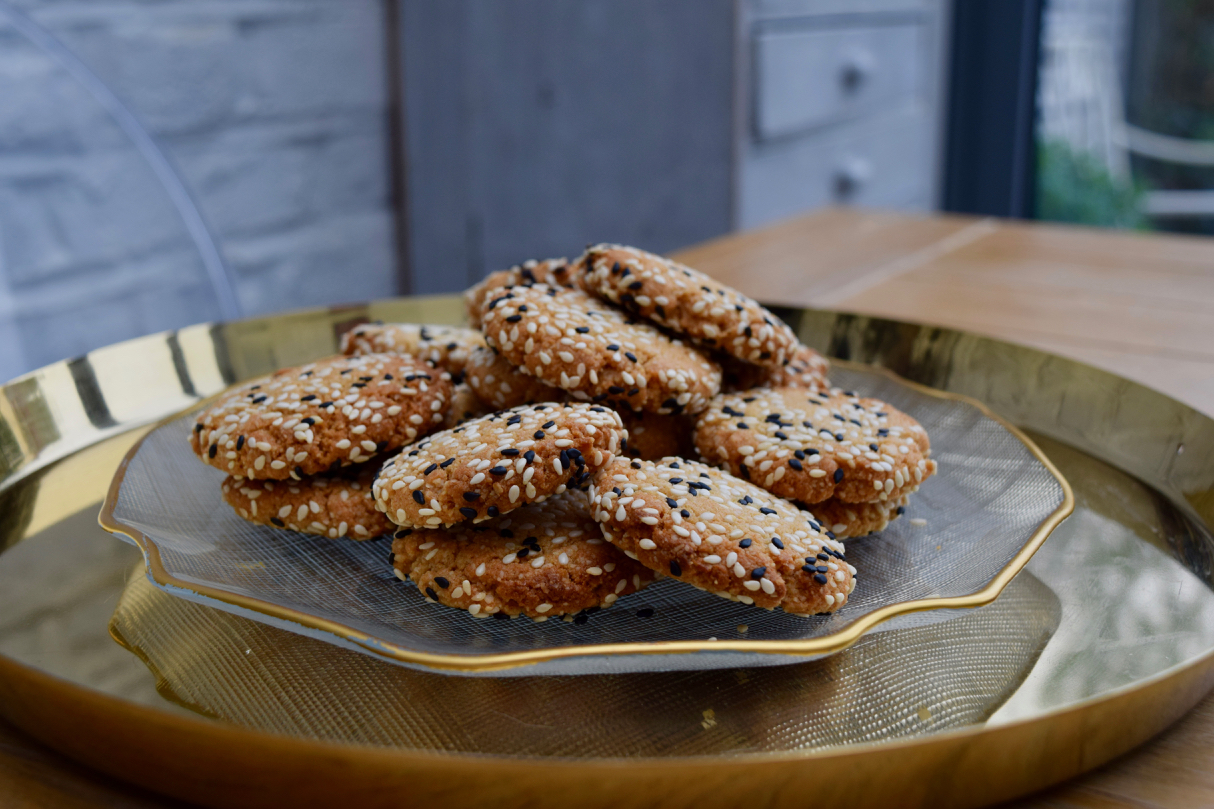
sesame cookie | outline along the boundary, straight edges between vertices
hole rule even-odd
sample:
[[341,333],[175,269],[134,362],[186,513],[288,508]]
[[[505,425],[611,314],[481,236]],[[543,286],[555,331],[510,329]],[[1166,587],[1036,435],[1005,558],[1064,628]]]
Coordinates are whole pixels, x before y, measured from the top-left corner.
[[374,464],[336,473],[311,476],[299,481],[250,480],[229,475],[222,485],[224,499],[246,520],[292,531],[336,538],[341,537],[364,540],[392,531],[396,527],[376,508],[371,488],[377,470]]
[[720,596],[769,609],[777,608],[800,615],[835,611],[844,604],[854,585],[855,569],[845,561],[843,544],[827,536],[824,528],[809,513],[753,485],[705,465],[668,457],[657,463],[618,457],[593,476],[589,495],[594,514],[606,538],[631,557],[653,569]]
[[657,460],[669,456],[694,456],[693,432],[694,428],[694,418],[686,416],[664,415],[644,412],[638,413],[627,410],[618,411],[628,435],[624,451],[630,456],[648,460]]
[[347,355],[360,355],[374,353],[403,354],[431,362],[437,367],[450,372],[456,381],[460,381],[471,352],[485,345],[481,332],[462,327],[398,323],[360,324],[342,336],[342,352]]
[[884,502],[866,503],[848,503],[835,499],[827,500],[813,505],[810,509],[814,517],[827,529],[840,539],[860,537],[884,530],[890,523],[904,512],[907,498],[903,497],[898,499]]
[[376,501],[394,523],[408,527],[440,527],[470,520],[478,522],[504,514],[531,502],[539,502],[570,487],[582,487],[592,473],[619,452],[624,431],[618,415],[610,409],[578,403],[548,403],[503,410],[429,437],[386,462],[374,486]]
[[781,386],[819,390],[829,389],[830,385],[827,377],[830,366],[829,361],[815,350],[799,344],[793,351],[788,364],[778,368],[760,366],[732,358],[722,360],[723,378],[723,392],[743,391],[758,387],[776,388]]
[[409,576],[428,599],[467,611],[476,617],[527,615],[536,619],[564,615],[613,604],[618,598],[639,590],[654,580],[654,573],[604,541],[599,525],[587,514],[584,494],[568,491],[541,504],[531,504],[480,525],[463,524],[449,530],[401,529],[393,543],[394,565],[398,578]]
[[373,353],[357,357],[336,357],[284,370],[236,387],[199,415],[189,438],[192,448],[204,463],[249,479],[296,479],[365,461],[379,453],[397,448],[440,427],[454,387],[447,375],[411,357]]
[[442,426],[443,429],[451,429],[464,422],[491,412],[491,408],[487,407],[466,382],[454,386],[452,397],[447,409]]
[[837,389],[819,392],[796,388],[760,389],[718,396],[696,424],[695,443],[702,459],[723,464],[732,472],[780,496],[812,505],[833,497],[846,502],[889,502],[915,491],[921,482],[936,471],[926,432],[915,420],[880,400],[863,398]]
[[582,265],[568,262],[566,258],[555,258],[541,261],[531,260],[504,270],[492,273],[477,284],[465,291],[465,302],[469,323],[474,327],[479,328],[481,324],[481,316],[490,292],[498,287],[541,283],[556,287],[574,288],[578,287],[578,280],[582,274]]
[[490,348],[486,347],[473,352],[466,369],[465,380],[479,398],[489,406],[501,409],[542,402],[557,402],[565,400],[568,396],[565,392],[520,371]]
[[648,325],[633,322],[623,313],[609,307],[581,291],[536,285],[495,289],[484,311],[482,325],[487,343],[520,370],[583,399],[610,403],[613,407],[662,413],[700,412],[720,388],[721,369],[700,352]]
[[791,329],[764,307],[730,287],[721,284],[704,274],[673,261],[635,248],[617,245],[601,244],[589,248],[583,258],[587,265],[584,286],[593,293],[622,307],[629,312],[648,319],[690,339],[697,344],[720,350],[739,359],[766,366],[781,367],[791,358],[799,342]]

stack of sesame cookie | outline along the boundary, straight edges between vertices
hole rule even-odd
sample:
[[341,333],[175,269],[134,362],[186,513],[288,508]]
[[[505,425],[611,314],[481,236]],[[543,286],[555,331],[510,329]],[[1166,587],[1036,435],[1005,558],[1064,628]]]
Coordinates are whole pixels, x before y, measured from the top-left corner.
[[377,353],[353,357],[338,357],[283,370],[233,389],[200,414],[189,437],[192,448],[202,461],[229,474],[222,484],[223,497],[247,520],[299,532],[362,539],[382,534],[388,528],[369,495],[377,459],[433,431],[444,423],[454,388],[448,374],[407,356]]
[[913,419],[880,402],[831,388],[828,363],[763,306],[687,267],[631,247],[595,244],[576,260],[533,261],[493,274],[465,294],[470,328],[408,324],[364,324],[343,335],[342,356],[281,372],[232,392],[202,415],[190,440],[202,460],[227,471],[223,496],[243,518],[289,531],[362,539],[393,532],[391,563],[398,578],[415,582],[425,599],[484,617],[581,620],[664,576],[742,603],[804,615],[835,611],[845,603],[857,580],[839,539],[881,529],[934,468],[926,433]]

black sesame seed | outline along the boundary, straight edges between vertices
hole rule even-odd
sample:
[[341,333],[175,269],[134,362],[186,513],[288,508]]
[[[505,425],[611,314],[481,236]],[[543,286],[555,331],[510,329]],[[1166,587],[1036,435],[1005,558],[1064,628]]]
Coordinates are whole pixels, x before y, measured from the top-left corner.
[[413,528],[401,528],[393,534],[394,538],[401,538],[405,537],[409,535],[413,532]]
[[476,509],[469,507],[461,507],[459,510],[464,517],[468,519],[472,519],[476,517],[477,513]]
[[832,539],[836,539],[836,535],[831,531],[826,531],[825,533],[828,538]]
[[676,576],[676,577],[681,576],[682,571],[680,566],[676,560],[671,560],[669,564],[669,568],[671,575]]
[[750,575],[752,579],[762,579],[766,572],[766,566],[761,566],[752,570]]
[[438,599],[437,594],[432,588],[428,587],[424,589],[428,597],[432,600],[437,601]]
[[684,509],[680,511],[681,516],[685,519],[689,519],[691,515],[690,514],[686,509]]
[[200,423],[197,423],[194,429],[195,433],[199,433],[204,429],[204,425]]
[[672,498],[666,498],[666,501],[669,507],[674,508],[678,507],[677,501]]
[[423,472],[423,476],[428,475],[435,471],[439,468],[437,464],[431,463]]
[[576,327],[575,330],[578,333],[582,333],[584,334],[590,331],[589,327],[584,326],[580,327]]
[[520,560],[524,559],[530,554],[532,549],[528,547],[524,547],[516,553],[516,558]]
[[614,352],[619,350],[620,346],[615,344],[607,345],[605,350]]
[[761,513],[770,515],[778,513],[773,509],[765,507],[761,507],[760,510]]
[[237,438],[236,444],[236,450],[239,451],[242,449],[245,443],[245,437],[242,435]]
[[613,395],[619,395],[624,393],[625,389],[620,386],[611,386],[608,388],[608,392]]
[[549,429],[555,426],[555,421],[548,421],[542,425],[543,430],[544,429]]
[[830,557],[828,553],[823,552],[816,554],[816,558],[823,561],[827,561]]
[[815,581],[819,584],[824,585],[828,582],[827,578],[824,574],[818,573],[813,576]]
[[271,517],[270,522],[278,527],[285,527],[285,523],[277,517]]
[[844,477],[844,473],[842,468],[837,468],[834,473],[833,479],[836,484],[842,481]]
[[586,612],[582,612],[573,617],[573,623],[576,625],[581,625],[586,623],[590,617]]
[[464,492],[463,497],[466,501],[473,502],[479,499],[481,493],[477,492]]
[[788,459],[788,465],[792,468],[797,471],[803,471],[803,466],[800,460],[794,458]]
[[500,509],[495,506],[489,506],[487,510],[488,517],[497,517],[500,513]]
[[500,466],[495,466],[489,470],[491,474],[496,475],[505,475],[508,470],[506,467]]
[[749,538],[743,538],[739,543],[739,548],[749,548],[752,544],[752,540]]
[[782,541],[777,537],[772,537],[772,544],[776,546],[779,549],[783,550],[785,547]]
[[437,576],[433,580],[434,582],[444,589],[449,588],[449,582],[446,578]]
[[539,440],[543,439],[545,433],[541,430],[537,430],[533,435],[534,440]]
[[527,463],[533,462],[535,458],[535,452],[529,449],[523,456]]
[[639,362],[636,356],[630,352],[625,352],[625,356],[634,363]]
[[638,470],[642,468],[641,463],[638,461],[632,461],[630,465],[631,465],[631,468]]
[[439,464],[440,468],[445,468],[451,465],[455,460],[455,458],[451,458],[444,461]]
[[211,444],[208,450],[208,454],[209,458],[215,458],[218,450],[218,444]]
[[905,513],[905,507],[903,506],[898,506],[896,510],[896,515],[901,515]]
[[416,503],[423,505],[425,504],[425,498],[420,490],[414,490],[412,496]]
[[747,424],[743,423],[739,423],[736,425],[738,429],[744,430],[749,429]]

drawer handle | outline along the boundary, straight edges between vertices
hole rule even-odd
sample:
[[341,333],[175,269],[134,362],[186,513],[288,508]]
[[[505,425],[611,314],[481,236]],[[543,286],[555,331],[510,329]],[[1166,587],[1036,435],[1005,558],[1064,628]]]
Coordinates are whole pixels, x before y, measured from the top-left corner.
[[845,201],[855,196],[871,176],[872,170],[870,162],[862,158],[853,157],[843,161],[836,170],[834,174],[834,193],[836,200]]
[[842,87],[846,92],[853,93],[858,92],[875,70],[875,60],[868,51],[853,51],[845,56],[839,72],[839,77]]

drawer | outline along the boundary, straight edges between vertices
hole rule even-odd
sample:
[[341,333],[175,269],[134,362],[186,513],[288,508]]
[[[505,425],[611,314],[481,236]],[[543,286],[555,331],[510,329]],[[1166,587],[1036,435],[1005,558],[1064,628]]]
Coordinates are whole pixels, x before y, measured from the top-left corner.
[[755,140],[766,141],[793,136],[899,103],[920,94],[923,76],[925,37],[923,24],[911,23],[839,28],[794,26],[791,22],[775,28],[767,24],[756,29],[753,41],[753,124]]
[[879,116],[872,116],[806,137],[768,144],[753,144],[745,150],[740,166],[737,219],[740,228],[756,227],[825,205],[844,204],[891,208],[929,208],[934,195],[937,170],[934,120],[923,107],[911,105]]

